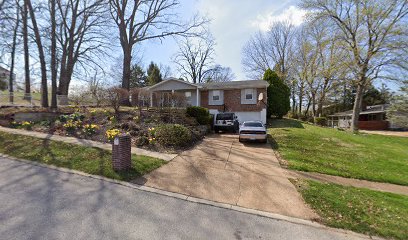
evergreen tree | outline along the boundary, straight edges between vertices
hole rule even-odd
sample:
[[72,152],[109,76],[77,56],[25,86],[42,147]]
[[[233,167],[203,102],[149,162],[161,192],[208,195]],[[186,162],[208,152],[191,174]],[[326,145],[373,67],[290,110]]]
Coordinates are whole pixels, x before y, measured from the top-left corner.
[[138,88],[146,86],[146,84],[147,78],[145,72],[142,67],[137,64],[134,64],[131,69],[130,84],[130,88]]
[[147,84],[150,86],[154,85],[162,81],[162,76],[159,68],[158,65],[153,62],[151,62],[147,70]]
[[268,116],[274,115],[278,118],[282,118],[286,114],[287,114],[290,109],[290,90],[288,86],[279,77],[273,70],[267,69],[264,74],[263,80],[267,81],[269,84],[267,96],[268,104],[267,112]]
[[383,85],[379,91],[376,87],[371,84],[370,84],[365,92],[363,96],[363,103],[367,106],[377,105],[389,103],[392,97],[392,95],[388,89]]

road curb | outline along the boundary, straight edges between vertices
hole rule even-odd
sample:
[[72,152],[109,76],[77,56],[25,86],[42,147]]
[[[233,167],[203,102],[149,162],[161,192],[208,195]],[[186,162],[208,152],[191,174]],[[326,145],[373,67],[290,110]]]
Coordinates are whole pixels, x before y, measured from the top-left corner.
[[380,240],[383,239],[375,236],[369,236],[347,230],[327,227],[317,222],[283,215],[279,214],[262,211],[219,202],[208,200],[173,192],[163,190],[146,186],[128,182],[113,179],[97,175],[89,174],[84,172],[46,164],[18,158],[5,154],[0,153],[0,157],[6,158],[27,164],[63,172],[100,180],[120,185],[126,187],[141,191],[162,195],[194,203],[208,205],[220,208],[239,212],[268,218],[293,223],[337,232],[362,238]]

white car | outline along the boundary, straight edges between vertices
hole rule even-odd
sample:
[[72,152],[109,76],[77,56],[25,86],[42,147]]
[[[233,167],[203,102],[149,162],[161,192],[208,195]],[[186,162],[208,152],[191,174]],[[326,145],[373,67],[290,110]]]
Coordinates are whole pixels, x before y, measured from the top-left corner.
[[241,142],[245,140],[256,141],[260,141],[264,143],[268,142],[267,141],[267,132],[266,128],[262,122],[260,121],[246,121],[244,122],[243,122],[239,129],[239,141]]

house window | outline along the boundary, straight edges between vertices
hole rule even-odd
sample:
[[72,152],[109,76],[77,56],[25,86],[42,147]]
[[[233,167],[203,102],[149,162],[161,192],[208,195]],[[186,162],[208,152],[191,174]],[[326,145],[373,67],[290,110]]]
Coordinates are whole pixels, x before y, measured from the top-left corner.
[[241,89],[241,104],[257,104],[257,90],[255,89]]
[[245,99],[248,100],[253,100],[254,96],[253,95],[253,89],[245,89]]
[[220,91],[219,90],[215,90],[213,91],[212,100],[215,101],[219,101],[220,99]]
[[185,97],[188,99],[190,99],[192,95],[191,92],[187,91],[189,92],[185,92]]

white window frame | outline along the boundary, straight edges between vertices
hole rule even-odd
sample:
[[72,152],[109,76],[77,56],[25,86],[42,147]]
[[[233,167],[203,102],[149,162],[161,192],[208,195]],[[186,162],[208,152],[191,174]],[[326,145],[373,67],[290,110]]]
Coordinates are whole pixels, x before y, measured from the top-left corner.
[[[245,100],[249,101],[254,99],[254,93],[253,89],[245,89],[244,92]],[[251,97],[252,98],[247,98],[247,97],[250,93]]]
[[[219,90],[213,90],[212,93],[212,101],[220,101],[221,99],[221,91]],[[214,97],[218,97],[218,99],[214,99]]]

